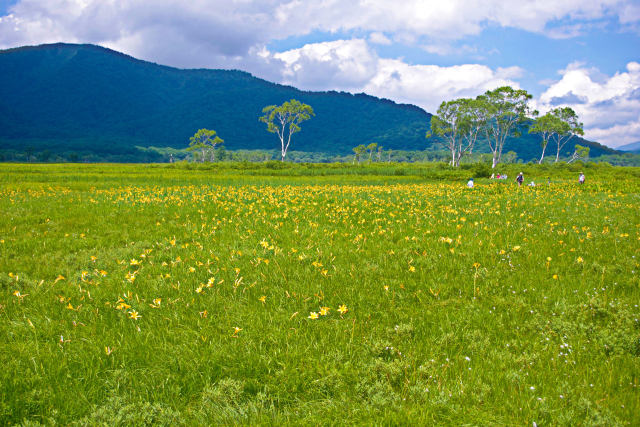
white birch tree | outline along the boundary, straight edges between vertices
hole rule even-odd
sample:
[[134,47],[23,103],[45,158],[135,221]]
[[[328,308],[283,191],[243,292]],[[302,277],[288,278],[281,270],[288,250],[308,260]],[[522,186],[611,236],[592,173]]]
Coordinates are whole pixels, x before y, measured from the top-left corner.
[[565,107],[563,108],[556,108],[550,111],[550,114],[558,120],[557,127],[552,137],[557,145],[557,150],[555,162],[558,162],[562,148],[576,135],[584,135],[583,124],[578,121],[578,117],[574,110],[569,107]]
[[262,111],[263,115],[258,119],[267,124],[267,132],[276,133],[281,143],[281,160],[284,161],[290,144],[292,135],[301,130],[300,123],[309,119],[315,115],[312,107],[294,99],[286,102],[279,106],[273,105],[264,107]]
[[529,129],[529,133],[535,133],[539,134],[542,139],[541,144],[542,151],[541,156],[538,162],[540,164],[542,164],[545,155],[545,151],[548,145],[549,141],[551,137],[559,128],[559,122],[556,117],[549,113],[544,114],[546,115],[540,117],[535,120],[533,124]]
[[425,137],[430,138],[435,135],[441,138],[445,142],[441,143],[450,151],[451,155],[450,166],[457,166],[460,135],[460,131],[459,127],[460,123],[459,111],[460,105],[455,101],[442,102],[438,109],[436,115],[431,116],[431,129]]
[[504,86],[488,92],[476,98],[484,110],[486,115],[485,130],[487,139],[492,155],[492,170],[500,162],[504,145],[508,136],[513,133],[516,136],[520,136],[516,126],[526,120],[530,110],[527,102],[533,97],[526,90],[514,89],[508,86]]
[[220,137],[216,135],[216,131],[202,128],[198,130],[190,139],[188,151],[201,152],[201,162],[206,161],[206,153],[210,151],[211,153],[211,160],[215,162],[215,147],[224,142]]
[[485,122],[484,113],[484,105],[481,101],[463,98],[447,102],[443,102],[440,106],[435,116],[432,116],[431,123],[431,130],[427,135],[428,138],[435,134],[444,140],[444,144],[451,154],[451,159],[450,164],[455,167],[459,166],[462,158],[466,153],[471,153],[476,142],[478,135],[483,128]]

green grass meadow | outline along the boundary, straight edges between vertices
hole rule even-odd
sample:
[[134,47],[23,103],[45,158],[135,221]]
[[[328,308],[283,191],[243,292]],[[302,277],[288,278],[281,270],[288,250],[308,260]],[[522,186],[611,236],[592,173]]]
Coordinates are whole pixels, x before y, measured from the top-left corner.
[[[508,165],[508,181],[488,180],[486,166],[469,166],[457,171],[442,165],[295,165],[272,162],[264,164],[164,165],[0,165],[0,372],[0,425],[215,425],[219,424],[380,425],[639,425],[640,419],[640,169],[591,165]],[[521,168],[538,186],[518,188],[513,180]],[[577,185],[578,171],[585,170],[587,184]],[[466,179],[476,175],[476,188],[466,189]]]

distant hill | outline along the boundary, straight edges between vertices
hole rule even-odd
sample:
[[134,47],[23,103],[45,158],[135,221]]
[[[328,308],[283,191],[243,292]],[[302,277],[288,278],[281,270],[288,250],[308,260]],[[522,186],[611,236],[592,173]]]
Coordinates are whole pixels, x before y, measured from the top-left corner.
[[632,143],[626,144],[617,148],[617,150],[621,151],[628,152],[640,153],[640,141]]
[[[32,47],[24,47],[0,51],[0,150],[18,150],[91,153],[108,159],[137,159],[140,152],[135,146],[186,148],[190,136],[199,128],[215,129],[224,140],[227,149],[277,149],[278,141],[258,119],[264,106],[295,98],[312,106],[317,116],[302,125],[302,131],[294,136],[291,149],[300,151],[348,154],[355,145],[376,142],[388,149],[401,150],[424,150],[436,142],[425,138],[431,115],[420,108],[366,95],[340,92],[308,92],[262,80],[242,71],[196,69],[182,70],[139,60],[115,51],[94,45],[51,44]],[[508,140],[504,151],[513,150],[524,160],[537,158],[539,150],[539,137],[525,134],[522,138]],[[616,152],[606,147],[576,139],[576,143],[590,144],[592,157]],[[565,155],[572,151],[574,145],[568,144]]]

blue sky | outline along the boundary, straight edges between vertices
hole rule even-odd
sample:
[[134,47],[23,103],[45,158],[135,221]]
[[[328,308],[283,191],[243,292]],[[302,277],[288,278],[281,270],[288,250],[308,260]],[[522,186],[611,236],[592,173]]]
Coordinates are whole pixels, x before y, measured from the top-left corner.
[[[452,50],[449,54],[434,54],[409,44],[397,43],[376,46],[375,51],[382,57],[402,57],[408,64],[433,64],[443,66],[453,66],[472,62],[486,65],[492,68],[518,66],[524,70],[523,76],[517,80],[532,94],[539,95],[546,88],[545,81],[559,79],[558,71],[564,69],[569,63],[580,62],[589,67],[594,67],[603,73],[611,75],[625,68],[626,64],[631,60],[640,61],[640,33],[628,30],[623,31],[616,27],[615,22],[605,22],[606,27],[598,31],[589,31],[574,37],[559,39],[549,38],[544,35],[513,28],[487,27],[480,35],[466,37],[453,43]],[[268,45],[269,50],[282,51],[299,48],[307,44],[367,36],[362,31],[335,32],[320,32],[271,41]]]
[[442,101],[477,95],[506,83],[528,90],[535,96],[532,106],[542,111],[564,104],[575,109],[584,123],[587,137],[614,147],[640,140],[640,0],[520,0],[517,7],[503,0],[405,0],[399,3],[382,0],[326,0],[315,2],[288,0],[86,0],[0,0],[0,48],[55,42],[93,43],[119,50],[139,58],[182,68],[198,67],[243,69],[263,78],[309,90],[338,90],[362,92],[420,106],[433,113]]
[[14,4],[17,3],[17,0],[0,0],[0,16],[5,15],[8,13],[8,7]]

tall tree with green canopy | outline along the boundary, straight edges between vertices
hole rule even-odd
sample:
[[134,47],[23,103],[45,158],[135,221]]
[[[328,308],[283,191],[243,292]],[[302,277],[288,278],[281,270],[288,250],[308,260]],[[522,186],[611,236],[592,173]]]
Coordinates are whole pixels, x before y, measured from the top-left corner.
[[558,122],[557,127],[552,137],[556,143],[557,149],[555,162],[558,162],[561,150],[568,141],[572,139],[576,135],[584,135],[583,124],[578,121],[578,116],[572,108],[568,107],[564,107],[562,108],[556,108],[550,111],[550,113]]
[[476,99],[468,99],[465,98],[457,100],[460,105],[459,109],[460,131],[462,139],[459,152],[458,165],[462,156],[466,153],[472,153],[479,134],[486,124],[486,114],[482,102]]
[[292,135],[301,130],[300,123],[309,119],[315,115],[312,107],[297,100],[292,99],[279,106],[271,105],[264,107],[262,111],[263,115],[258,119],[267,124],[267,130],[272,133],[276,133],[281,143],[281,160],[284,161],[290,144]]
[[451,101],[447,102],[443,101],[439,107],[436,114],[431,117],[430,130],[425,136],[430,139],[434,134],[444,140],[444,144],[451,154],[451,166],[457,166],[458,153],[460,142],[460,131],[459,127],[460,123],[459,110],[460,106],[457,101]]
[[198,130],[190,139],[188,151],[197,151],[201,152],[201,162],[205,162],[207,150],[211,152],[211,160],[215,161],[215,147],[224,142],[220,137],[216,135],[216,131],[203,128]]
[[361,155],[365,152],[367,148],[362,144],[359,145],[353,148],[354,156],[354,164],[357,159],[359,165]]
[[546,114],[536,119],[533,124],[529,129],[529,133],[539,133],[542,139],[541,143],[542,151],[538,164],[542,164],[549,141],[552,135],[560,129],[560,122],[555,116],[550,113],[546,113]]
[[373,142],[366,146],[366,149],[369,154],[369,162],[371,162],[373,153],[375,152],[378,145],[377,143]]
[[451,153],[451,159],[450,164],[453,166],[459,166],[461,158],[467,153],[471,153],[476,142],[477,137],[484,125],[484,115],[483,104],[477,100],[463,98],[447,102],[443,102],[438,109],[437,114],[431,118],[431,131],[426,134],[428,138],[435,134],[445,140],[444,144]]
[[516,126],[525,121],[530,113],[528,102],[532,97],[526,90],[518,89],[514,89],[508,86],[504,86],[488,92],[476,98],[484,111],[483,115],[486,117],[485,126],[486,137],[492,154],[492,169],[500,162],[504,145],[508,136],[512,133],[516,137],[521,136]]

